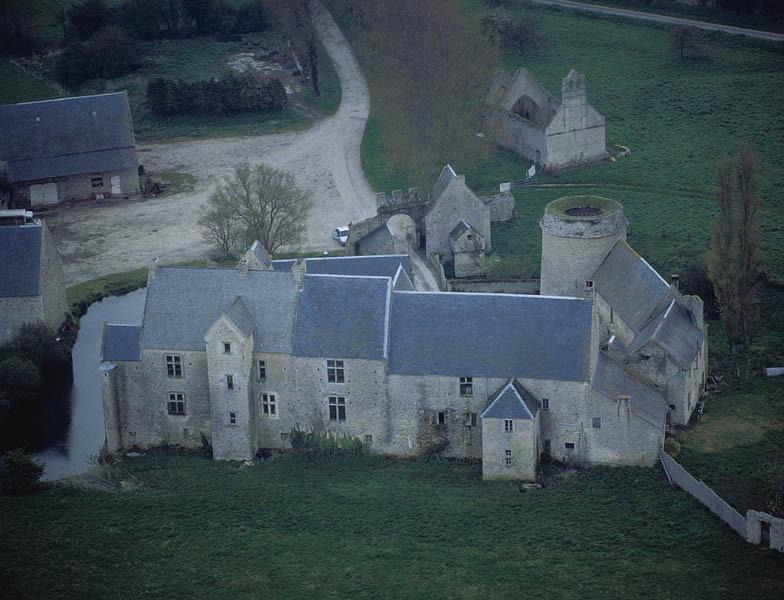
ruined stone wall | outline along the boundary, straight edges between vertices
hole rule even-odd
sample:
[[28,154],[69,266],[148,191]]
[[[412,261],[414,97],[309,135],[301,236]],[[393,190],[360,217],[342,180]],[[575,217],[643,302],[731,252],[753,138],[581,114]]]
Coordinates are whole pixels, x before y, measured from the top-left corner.
[[565,98],[546,130],[547,159],[545,164],[548,169],[566,167],[604,159],[608,156],[605,145],[605,118],[588,104],[585,95]]

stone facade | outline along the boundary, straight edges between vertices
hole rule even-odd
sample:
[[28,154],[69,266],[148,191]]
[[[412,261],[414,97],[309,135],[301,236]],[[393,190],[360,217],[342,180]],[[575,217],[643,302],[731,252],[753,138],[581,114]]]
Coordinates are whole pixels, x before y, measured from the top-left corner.
[[[6,281],[0,283],[0,344],[10,340],[24,324],[41,321],[56,330],[65,319],[68,309],[63,277],[61,260],[45,222],[33,219],[31,214],[20,224],[2,224],[5,215],[23,211],[0,211],[0,245],[8,244],[7,251],[13,250],[18,259],[16,264],[7,263],[2,274]],[[20,287],[19,282],[26,284]]]
[[[619,204],[603,199],[564,198],[548,206],[542,229],[566,246],[563,257],[578,256],[593,232],[615,240],[589,245],[584,260],[565,266],[545,255],[552,295],[425,293],[392,284],[407,271],[407,256],[349,257],[270,262],[255,244],[236,269],[151,269],[144,323],[123,333],[108,325],[104,340],[104,406],[109,450],[169,442],[189,446],[200,445],[202,435],[211,440],[216,459],[248,459],[260,448],[288,449],[290,432],[297,428],[359,438],[373,451],[405,456],[431,451],[454,457],[482,459],[485,478],[534,479],[541,452],[572,465],[653,465],[658,458],[667,424],[686,422],[705,382],[706,350],[700,300],[679,294],[625,244],[625,219]],[[451,232],[452,253],[459,255],[469,233],[479,234],[468,222]],[[557,218],[575,208],[603,208],[586,219]],[[119,338],[138,329],[139,333],[123,346]],[[451,176],[443,190],[465,183]],[[189,307],[188,317],[177,311],[177,301]],[[543,243],[543,253],[553,253],[554,244]]]
[[486,102],[485,127],[488,133],[497,143],[550,170],[575,166],[607,158],[605,147],[605,118],[588,103],[585,77],[573,69],[562,81],[562,97],[560,101],[543,88],[527,70],[521,68],[511,77],[505,72],[498,73],[492,81]]
[[[91,173],[64,177],[56,177],[18,183],[13,184],[12,195],[15,207],[34,207],[71,201],[100,198],[126,197],[140,194],[140,179],[136,167],[119,171],[111,171]],[[49,184],[45,193],[40,190]]]

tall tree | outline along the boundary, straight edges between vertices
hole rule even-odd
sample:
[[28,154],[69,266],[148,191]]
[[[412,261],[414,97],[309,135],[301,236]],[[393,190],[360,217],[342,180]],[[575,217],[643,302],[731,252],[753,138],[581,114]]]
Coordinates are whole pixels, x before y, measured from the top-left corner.
[[752,147],[743,147],[737,156],[721,158],[717,166],[718,184],[717,200],[719,207],[719,213],[713,227],[711,248],[708,257],[708,272],[716,293],[727,335],[733,354],[750,349],[756,308],[756,297],[763,268],[759,247],[760,235],[758,216],[761,203],[756,184],[757,159]]
[[255,240],[259,240],[271,254],[284,245],[298,245],[304,240],[305,223],[313,204],[309,195],[297,187],[292,176],[288,173],[263,165],[252,167],[247,163],[240,163],[232,173],[219,182],[211,197],[207,208],[202,212],[199,222],[205,229],[205,237],[228,253],[246,247]]

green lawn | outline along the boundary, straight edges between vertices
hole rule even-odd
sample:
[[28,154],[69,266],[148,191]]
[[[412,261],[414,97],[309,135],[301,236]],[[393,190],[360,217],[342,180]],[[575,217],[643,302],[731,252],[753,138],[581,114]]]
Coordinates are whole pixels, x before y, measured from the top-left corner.
[[31,497],[0,498],[0,542],[5,596],[20,598],[257,598],[348,597],[473,598],[780,598],[784,592],[784,556],[749,546],[684,493],[669,486],[659,469],[599,469],[552,478],[543,489],[520,494],[515,483],[482,483],[479,465],[399,460],[376,457],[318,459],[286,454],[248,468],[189,455],[160,452],[124,461],[123,467],[142,484],[137,490],[115,493],[56,490]]

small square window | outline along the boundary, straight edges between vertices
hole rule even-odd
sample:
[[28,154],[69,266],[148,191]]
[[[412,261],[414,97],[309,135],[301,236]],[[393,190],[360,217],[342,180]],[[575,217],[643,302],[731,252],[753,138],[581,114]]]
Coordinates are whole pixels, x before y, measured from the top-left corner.
[[224,377],[226,377],[226,389],[229,390],[233,390],[234,388],[234,380],[233,375],[228,374]]
[[91,180],[91,187],[94,188],[102,188],[103,186],[103,177],[92,177]]
[[512,462],[512,453],[511,449],[506,449],[504,455],[504,465],[507,466],[511,466]]
[[367,446],[372,446],[373,440],[372,435],[368,434],[364,435],[364,444]]
[[574,450],[575,448],[575,444],[571,442],[566,442],[565,444],[565,448],[568,450]]
[[345,421],[346,419],[345,397],[331,396],[328,398],[329,420],[334,421]]
[[258,360],[258,379],[261,381],[266,381],[267,376],[266,369],[266,360]]
[[550,410],[549,399],[543,397],[542,402],[542,409],[545,413],[546,412]]
[[513,432],[514,430],[514,421],[511,419],[508,419],[504,420],[504,431],[507,432]]
[[229,342],[223,342],[223,353],[226,354],[231,354],[231,343]]
[[327,370],[328,382],[333,383],[345,383],[344,364],[344,360],[327,360]]
[[594,282],[593,280],[586,280],[585,285],[585,287],[589,289],[592,288],[593,288]]
[[459,379],[460,397],[473,397],[473,377],[460,377]]
[[232,412],[230,412],[229,415],[229,424],[236,424],[237,422],[236,413]]
[[595,429],[601,428],[602,424],[601,421],[601,417],[593,417],[592,420],[592,424],[593,428],[597,428]]

